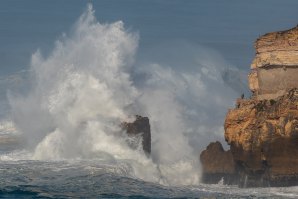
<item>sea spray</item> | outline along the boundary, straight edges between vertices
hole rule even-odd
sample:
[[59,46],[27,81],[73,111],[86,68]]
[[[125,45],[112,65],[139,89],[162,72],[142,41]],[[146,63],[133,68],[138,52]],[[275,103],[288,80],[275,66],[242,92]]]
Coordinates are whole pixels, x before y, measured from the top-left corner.
[[[157,64],[151,64],[135,66],[133,61],[137,48],[139,38],[137,34],[126,30],[122,21],[109,24],[101,24],[95,19],[93,10],[90,4],[87,9],[73,27],[72,32],[56,43],[55,47],[50,55],[43,57],[39,51],[33,54],[30,72],[31,82],[31,90],[24,95],[11,92],[9,96],[13,120],[18,130],[22,132],[27,141],[28,151],[33,151],[32,159],[41,160],[48,160],[96,159],[108,164],[119,165],[128,176],[169,185],[183,185],[199,183],[200,172],[198,158],[198,152],[195,145],[202,146],[205,140],[204,133],[214,134],[213,130],[219,131],[220,127],[212,124],[211,120],[216,113],[217,109],[225,109],[229,100],[235,93],[230,89],[226,89],[220,75],[215,66],[206,64],[196,72],[177,72],[168,67]],[[146,157],[142,150],[132,150],[127,143],[127,137],[120,127],[121,122],[133,120],[136,114],[149,117],[152,131],[152,153],[150,158]],[[132,73],[141,75],[148,74],[139,85],[131,79]],[[231,96],[224,98],[220,96],[224,92],[228,92]],[[196,135],[202,135],[195,142],[191,142]]]
[[113,24],[102,25],[96,22],[90,5],[88,9],[81,17],[75,26],[72,35],[62,41],[56,42],[56,46],[51,55],[44,59],[39,52],[35,53],[32,58],[31,71],[33,89],[25,96],[10,97],[14,119],[19,128],[33,141],[33,145],[40,142],[50,132],[56,132],[61,131],[72,134],[69,138],[83,135],[77,130],[89,126],[88,122],[96,121],[101,123],[102,128],[111,132],[119,131],[120,128],[115,124],[119,123],[127,118],[126,114],[124,109],[134,102],[137,92],[129,78],[129,74],[125,72],[131,63],[137,43],[137,36],[123,31],[123,22],[117,22]]

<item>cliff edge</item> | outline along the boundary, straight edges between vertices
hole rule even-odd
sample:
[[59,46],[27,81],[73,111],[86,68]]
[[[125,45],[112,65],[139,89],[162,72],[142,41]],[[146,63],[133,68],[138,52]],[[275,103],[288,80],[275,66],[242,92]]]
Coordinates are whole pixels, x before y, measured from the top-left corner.
[[[213,143],[208,146],[206,150],[201,153],[201,162],[203,166],[203,182],[208,183],[217,183],[219,177],[224,179],[225,184],[237,184],[241,187],[264,186],[287,186],[298,185],[298,74],[298,26],[290,30],[271,33],[266,34],[258,39],[255,44],[256,50],[256,55],[252,65],[252,70],[249,76],[249,86],[253,94],[250,99],[237,99],[235,108],[228,111],[226,117],[224,126],[225,132],[225,139],[230,146],[230,150],[224,152],[220,149],[214,150]],[[233,170],[225,170],[226,165],[232,165]],[[211,164],[217,161],[216,166]]]
[[248,79],[249,81],[249,87],[258,99],[273,99],[285,94],[289,89],[297,87],[298,83],[298,26],[297,26],[289,30],[270,33],[264,35],[257,39],[255,43],[256,55],[251,65],[251,72]]

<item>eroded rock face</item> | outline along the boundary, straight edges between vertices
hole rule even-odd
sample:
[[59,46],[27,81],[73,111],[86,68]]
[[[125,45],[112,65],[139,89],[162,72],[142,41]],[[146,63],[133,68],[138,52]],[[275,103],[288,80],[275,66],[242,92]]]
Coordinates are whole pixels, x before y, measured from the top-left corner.
[[218,183],[222,178],[224,182],[226,184],[234,184],[236,183],[238,179],[236,175],[234,160],[230,150],[226,151],[225,152],[220,142],[216,141],[218,142],[213,142],[208,145],[206,149],[202,152],[200,156],[200,160],[202,164],[204,172],[202,176],[202,180],[206,183]]
[[[212,142],[201,155],[201,160],[203,167],[203,177],[213,173],[221,174],[222,179],[227,175],[234,176],[239,180],[230,181],[242,187],[261,186],[285,186],[298,185],[298,52],[298,26],[286,31],[269,33],[259,38],[255,44],[257,53],[252,65],[252,71],[249,76],[249,86],[254,95],[249,99],[237,99],[236,104],[236,108],[229,110],[226,117],[224,126],[225,132],[224,136],[227,142],[230,146],[230,150],[226,152],[222,151],[219,146],[214,146]],[[227,164],[227,160],[231,161],[230,165],[234,165],[234,170],[228,170],[224,169]],[[208,182],[211,180],[203,178],[203,182]],[[224,153],[230,153],[231,159]],[[216,165],[210,163],[211,161],[216,162]]]
[[275,100],[256,100],[252,99],[239,101],[238,108],[229,111],[226,117],[225,124],[225,138],[228,143],[239,173],[240,186],[270,186],[274,185],[281,186],[294,185],[298,184],[298,95],[298,89],[292,89],[287,94],[280,97]]
[[255,44],[256,51],[256,55],[251,66],[252,69],[256,68],[260,68],[268,66],[276,66],[280,65],[291,66],[296,66],[298,62],[298,25],[290,30],[268,33],[258,38]]
[[274,100],[238,99],[236,108],[228,111],[225,121],[225,138],[230,147],[230,151],[224,151],[219,142],[211,143],[206,150],[202,152],[200,157],[203,168],[203,182],[208,183],[217,183],[219,179],[223,178],[225,183],[230,184],[232,183],[237,184],[241,187],[264,186],[285,186],[298,185],[298,93],[298,89],[292,89],[286,94]]
[[256,55],[251,66],[252,71],[249,77],[249,86],[251,90],[255,93],[258,99],[273,99],[280,96],[285,94],[289,89],[296,88],[298,83],[298,26],[289,30],[270,33],[266,34],[255,41]]
[[127,123],[125,122],[121,125],[123,129],[125,129],[128,135],[134,137],[132,136],[136,136],[140,135],[142,138],[142,146],[144,151],[148,156],[151,152],[151,133],[149,119],[148,117],[144,117],[140,116],[137,115],[135,121],[131,123]]

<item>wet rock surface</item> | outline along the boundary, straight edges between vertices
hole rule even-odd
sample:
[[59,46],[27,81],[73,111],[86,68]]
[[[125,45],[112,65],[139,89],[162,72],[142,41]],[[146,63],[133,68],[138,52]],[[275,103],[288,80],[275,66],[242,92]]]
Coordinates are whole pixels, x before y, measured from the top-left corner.
[[151,133],[149,119],[148,117],[144,117],[137,115],[136,114],[136,118],[134,122],[130,123],[125,122],[121,125],[124,130],[126,130],[127,135],[132,137],[137,136],[141,136],[142,138],[142,147],[145,153],[148,155],[151,153]]

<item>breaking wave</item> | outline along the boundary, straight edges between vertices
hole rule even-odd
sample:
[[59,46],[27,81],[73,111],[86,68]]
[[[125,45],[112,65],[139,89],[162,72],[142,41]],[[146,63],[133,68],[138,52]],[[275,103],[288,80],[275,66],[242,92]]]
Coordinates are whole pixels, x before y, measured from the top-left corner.
[[[224,70],[212,59],[202,59],[195,72],[180,72],[157,63],[135,65],[135,57],[139,38],[138,34],[125,29],[123,22],[119,21],[111,24],[101,24],[95,19],[93,7],[89,4],[87,9],[75,24],[70,34],[57,41],[52,53],[45,57],[38,51],[32,55],[30,74],[30,90],[24,94],[13,92],[9,92],[9,102],[11,107],[12,119],[17,128],[22,134],[29,156],[22,153],[22,157],[39,160],[96,159],[108,164],[122,165],[128,175],[144,180],[170,185],[182,185],[199,184],[200,168],[198,160],[199,150],[206,146],[207,142],[222,133],[222,120],[227,107],[231,105],[237,93],[225,85],[221,75]],[[148,116],[150,120],[152,139],[152,151],[150,159],[140,150],[132,150],[127,143],[127,138],[119,125],[122,121],[134,121],[134,115]],[[138,82],[133,80],[132,74],[138,76]]]

